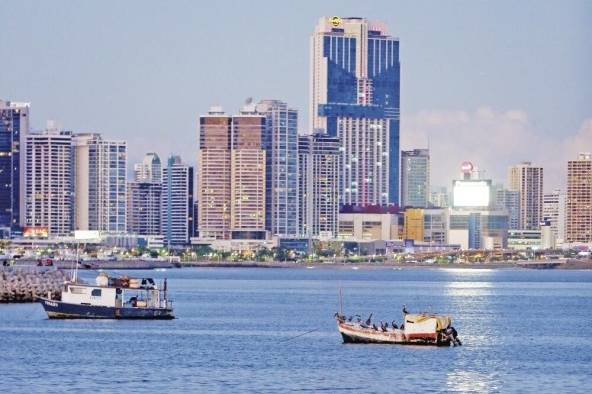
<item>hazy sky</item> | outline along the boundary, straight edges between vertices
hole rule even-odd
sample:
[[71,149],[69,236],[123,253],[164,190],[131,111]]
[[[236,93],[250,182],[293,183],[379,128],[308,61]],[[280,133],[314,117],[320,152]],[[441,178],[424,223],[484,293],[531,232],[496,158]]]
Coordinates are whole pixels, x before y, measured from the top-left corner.
[[198,116],[214,104],[221,104],[227,112],[235,113],[247,97],[284,99],[300,111],[300,130],[306,132],[308,92],[308,39],[319,17],[325,15],[364,16],[386,22],[391,34],[401,39],[401,99],[403,148],[424,147],[428,139],[432,150],[433,184],[446,184],[457,175],[459,164],[468,158],[497,181],[504,182],[507,165],[526,159],[545,166],[545,189],[564,185],[566,160],[580,151],[592,151],[592,1],[311,1],[87,1],[5,1],[0,8],[0,98],[31,102],[32,127],[43,128],[47,119],[57,119],[66,130],[102,132],[106,137],[128,140],[130,168],[146,151],[156,151],[163,158],[176,151],[189,163],[195,163]]

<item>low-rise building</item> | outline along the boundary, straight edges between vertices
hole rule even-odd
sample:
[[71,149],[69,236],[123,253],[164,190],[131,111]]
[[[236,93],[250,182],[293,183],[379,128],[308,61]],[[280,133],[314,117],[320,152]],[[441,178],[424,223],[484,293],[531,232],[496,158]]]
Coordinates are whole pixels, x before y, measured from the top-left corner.
[[542,248],[541,230],[515,230],[513,229],[508,231],[508,242],[507,246],[509,249],[520,250],[534,250]]
[[389,213],[339,213],[339,229],[338,238],[342,239],[365,240],[387,240],[396,239],[398,232],[398,219],[397,214]]

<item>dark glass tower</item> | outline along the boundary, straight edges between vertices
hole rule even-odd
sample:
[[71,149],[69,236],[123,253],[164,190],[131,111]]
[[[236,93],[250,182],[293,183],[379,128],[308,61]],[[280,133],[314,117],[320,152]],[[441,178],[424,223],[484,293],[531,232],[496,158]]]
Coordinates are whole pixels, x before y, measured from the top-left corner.
[[399,39],[387,35],[385,25],[362,18],[344,18],[332,17],[321,19],[311,39],[310,129],[316,132],[322,132],[341,139],[342,153],[340,163],[340,200],[342,204],[369,205],[399,203],[399,130],[400,84]]
[[18,103],[0,100],[0,229],[4,235],[18,233],[24,224],[24,197],[25,155],[21,153],[21,148],[25,148],[25,140],[28,133],[28,123],[29,103]]

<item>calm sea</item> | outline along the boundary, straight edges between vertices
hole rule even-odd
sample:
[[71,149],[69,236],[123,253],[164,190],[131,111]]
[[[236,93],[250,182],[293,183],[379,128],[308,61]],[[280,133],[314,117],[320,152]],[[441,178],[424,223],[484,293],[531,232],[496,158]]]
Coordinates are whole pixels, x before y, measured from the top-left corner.
[[[130,273],[168,279],[178,319],[171,321],[49,321],[40,305],[0,305],[0,393],[72,392],[231,392],[385,392],[522,392],[583,393],[592,391],[592,271],[580,271],[412,269],[406,270],[379,269],[335,270],[317,269],[188,269]],[[401,307],[405,302],[410,310],[429,310],[450,314],[465,346],[454,348],[441,348],[377,345],[343,345],[332,317],[339,307],[338,290],[342,286],[345,314],[374,314],[375,320],[401,321]]]

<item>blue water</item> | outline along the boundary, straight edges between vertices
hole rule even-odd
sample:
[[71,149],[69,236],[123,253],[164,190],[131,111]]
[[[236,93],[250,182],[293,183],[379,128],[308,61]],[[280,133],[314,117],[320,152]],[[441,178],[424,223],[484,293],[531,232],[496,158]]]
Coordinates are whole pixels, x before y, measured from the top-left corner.
[[[0,392],[258,392],[454,392],[591,392],[592,383],[592,271],[386,269],[334,270],[318,269],[186,269],[163,272],[132,272],[161,278],[167,275],[178,319],[171,321],[48,321],[40,305],[0,305]],[[401,305],[405,303],[412,310],[430,310],[450,314],[465,346],[452,348],[376,345],[343,345],[332,317],[339,306],[337,293],[340,285],[343,289],[344,310],[346,314],[374,312],[376,320],[401,320]],[[297,338],[293,337],[311,330],[317,330]]]

